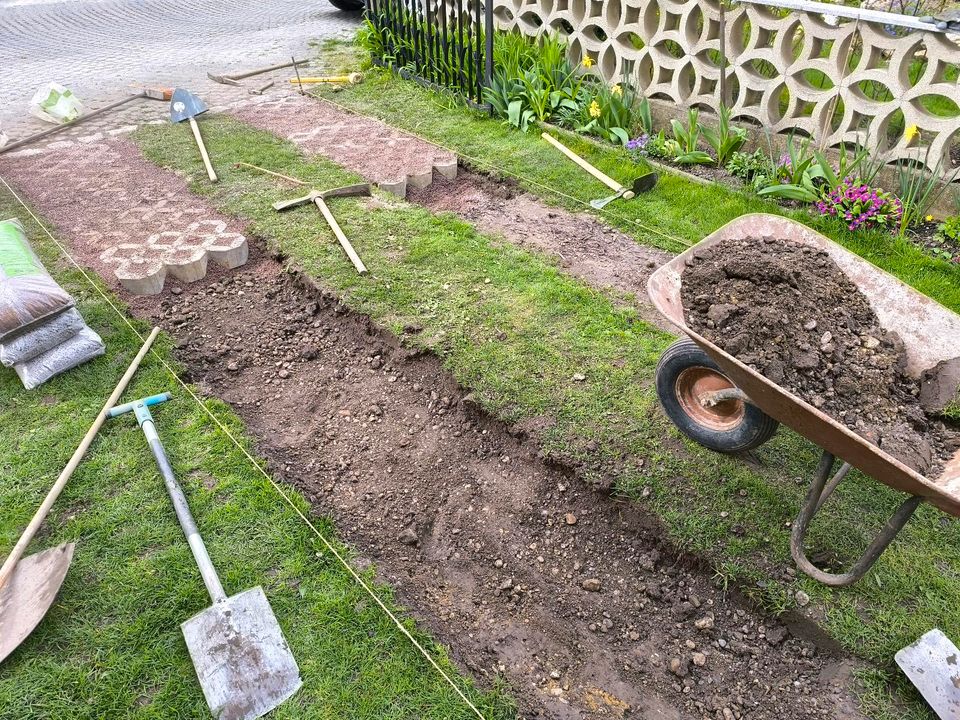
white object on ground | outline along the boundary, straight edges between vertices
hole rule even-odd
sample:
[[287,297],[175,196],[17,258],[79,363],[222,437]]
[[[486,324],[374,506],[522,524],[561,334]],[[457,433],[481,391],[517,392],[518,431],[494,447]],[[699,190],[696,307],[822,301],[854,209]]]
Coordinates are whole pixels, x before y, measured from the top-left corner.
[[104,353],[106,348],[99,335],[89,328],[84,328],[74,337],[31,360],[14,365],[14,369],[17,373],[26,389],[33,389],[55,376]]
[[39,88],[30,102],[30,112],[35,116],[50,123],[59,124],[71,122],[83,114],[84,107],[81,101],[67,88],[57,83],[46,83]]
[[940,630],[936,628],[927,632],[912,644],[898,651],[895,656],[895,661],[919,691],[934,712],[943,720],[955,720],[960,709],[960,651],[948,637]]
[[0,364],[7,367],[30,360],[72,338],[87,326],[76,308],[71,308],[46,322],[24,333],[17,335],[6,343],[0,343]]

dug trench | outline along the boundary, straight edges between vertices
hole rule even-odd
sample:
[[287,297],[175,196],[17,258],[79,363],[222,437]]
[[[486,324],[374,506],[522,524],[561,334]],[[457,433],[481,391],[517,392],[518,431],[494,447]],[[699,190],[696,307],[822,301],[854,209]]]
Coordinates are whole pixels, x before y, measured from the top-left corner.
[[159,297],[130,299],[132,313],[164,327],[176,340],[176,355],[203,392],[222,398],[242,417],[276,476],[302,489],[317,514],[332,516],[342,536],[412,612],[482,684],[505,677],[525,718],[859,718],[853,687],[854,659],[806,640],[735,594],[716,587],[710,569],[672,549],[658,523],[633,504],[595,490],[538,449],[533,428],[508,427],[485,414],[432,355],[414,349],[339,302],[338,298],[252,241],[248,265],[230,272],[215,270],[200,282],[167,287]]

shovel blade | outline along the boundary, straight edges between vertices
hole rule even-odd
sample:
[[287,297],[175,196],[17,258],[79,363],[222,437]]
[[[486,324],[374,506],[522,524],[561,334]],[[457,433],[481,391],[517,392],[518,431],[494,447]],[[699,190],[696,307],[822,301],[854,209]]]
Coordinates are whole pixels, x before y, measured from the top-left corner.
[[282,703],[296,692],[302,684],[297,663],[289,648],[262,588],[256,587],[228,598],[201,612],[182,624],[181,628],[206,700],[213,715],[218,720],[251,720],[262,716]]
[[178,123],[194,117],[207,111],[208,109],[204,102],[199,98],[183,88],[177,88],[172,95],[170,109],[170,118],[172,123]]
[[915,686],[940,719],[945,720],[960,717],[960,651],[948,637],[939,629],[933,629],[922,636],[914,643],[898,651],[895,656],[895,661]]
[[67,543],[20,559],[11,575],[0,591],[0,664],[16,649],[41,621],[56,597],[71,563],[75,547],[74,543]]

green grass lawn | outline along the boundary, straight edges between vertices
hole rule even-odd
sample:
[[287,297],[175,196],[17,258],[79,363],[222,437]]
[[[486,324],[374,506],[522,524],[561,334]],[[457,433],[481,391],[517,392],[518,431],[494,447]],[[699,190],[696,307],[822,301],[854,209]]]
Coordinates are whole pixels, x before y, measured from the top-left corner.
[[[550,259],[481,234],[452,214],[439,215],[381,194],[380,206],[369,207],[356,200],[333,201],[335,214],[371,272],[358,277],[313,207],[278,215],[269,204],[303,192],[278,180],[231,167],[237,161],[254,163],[328,188],[358,181],[354,175],[322,159],[305,159],[293,145],[225,117],[205,120],[205,136],[222,172],[219,184],[209,185],[190,138],[163,125],[144,128],[134,136],[149,160],[189,175],[191,189],[226,213],[251,220],[251,232],[265,238],[323,284],[336,290],[347,304],[397,332],[412,322],[425,328],[413,341],[437,353],[451,372],[492,412],[510,422],[545,415],[556,422],[542,439],[545,449],[583,459],[587,476],[601,471],[614,476],[620,492],[637,500],[661,519],[675,544],[710,559],[720,582],[733,582],[775,612],[793,606],[793,591],[805,589],[824,625],[844,646],[877,664],[867,679],[865,703],[877,717],[902,717],[885,699],[894,651],[934,626],[960,637],[960,525],[938,511],[923,507],[865,580],[849,589],[833,590],[804,578],[786,584],[781,570],[789,564],[788,531],[817,460],[818,449],[785,429],[747,461],[711,453],[684,440],[658,411],[651,383],[659,354],[673,338],[642,321],[629,300],[589,288],[565,275]],[[901,500],[896,493],[855,473],[837,492],[810,534],[810,553],[833,549],[842,563],[856,556]],[[542,164],[561,183],[583,182],[579,174],[565,175],[564,161],[534,152],[524,160],[510,149],[538,149],[532,138],[438,105],[435,126],[450,112],[471,125],[475,153],[484,149],[480,130],[489,129],[493,145],[506,154],[498,162]],[[714,188],[678,186],[686,202],[700,202],[687,220],[670,227],[693,240],[700,222],[718,223],[742,210],[755,209],[754,202]],[[670,223],[681,210],[660,197],[664,223]],[[407,91],[374,79],[387,101]],[[939,293],[947,302],[959,300],[954,285]],[[912,279],[920,284],[934,280],[918,270]],[[898,257],[889,247],[873,257]],[[907,716],[925,717],[915,704]],[[947,278],[951,269],[929,266]],[[626,206],[645,213],[643,202]],[[720,211],[709,200],[719,195]],[[611,153],[606,166],[617,169]]]
[[[152,718],[205,718],[209,715],[178,625],[210,604],[150,452],[131,415],[107,423],[57,503],[30,552],[71,540],[77,543],[76,555],[57,600],[39,627],[0,668],[0,719],[9,720]],[[147,356],[125,396],[126,400],[171,390],[176,399],[154,410],[157,426],[228,594],[263,585],[301,669],[305,686],[270,718],[370,718],[468,718],[474,715],[241,453],[182,390],[155,357]],[[5,190],[0,190],[0,218],[19,216],[47,266],[76,298],[86,320],[106,341],[108,354],[31,391],[25,391],[12,371],[0,367],[0,557],[5,557],[141,344],[131,330],[62,258]],[[510,702],[498,693],[480,695],[445,659],[444,649],[404,621],[489,718],[513,717]],[[244,437],[242,424],[226,405],[211,399],[206,404],[237,437]],[[172,363],[171,341],[162,335],[156,347],[161,357]],[[376,586],[379,596],[396,609],[388,587]],[[316,520],[326,537],[336,540],[330,523]],[[302,511],[308,503],[290,489]]]

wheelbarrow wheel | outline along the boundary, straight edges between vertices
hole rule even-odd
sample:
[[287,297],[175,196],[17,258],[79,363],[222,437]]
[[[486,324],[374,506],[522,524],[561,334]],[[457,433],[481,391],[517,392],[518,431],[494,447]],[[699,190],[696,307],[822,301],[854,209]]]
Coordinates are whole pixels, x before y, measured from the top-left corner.
[[732,398],[708,401],[711,395],[721,391],[736,391],[736,386],[721,371],[714,361],[690,339],[684,338],[673,343],[662,355],[657,366],[656,385],[659,400],[666,414],[681,432],[705,447],[719,452],[736,453],[756,448],[770,439],[778,429],[778,422],[742,398]]
[[342,11],[351,12],[357,12],[363,10],[365,6],[363,0],[330,0],[330,3],[336,8]]

